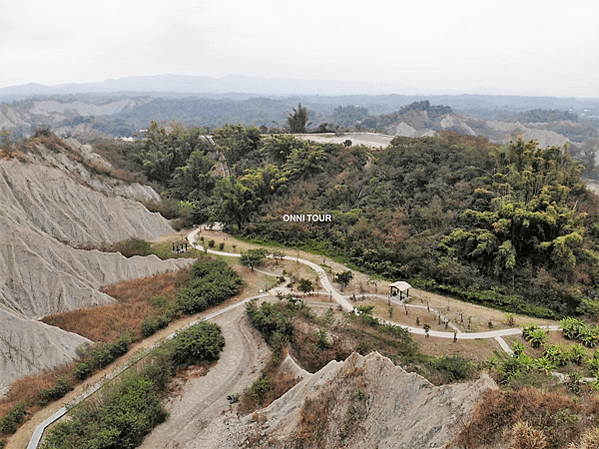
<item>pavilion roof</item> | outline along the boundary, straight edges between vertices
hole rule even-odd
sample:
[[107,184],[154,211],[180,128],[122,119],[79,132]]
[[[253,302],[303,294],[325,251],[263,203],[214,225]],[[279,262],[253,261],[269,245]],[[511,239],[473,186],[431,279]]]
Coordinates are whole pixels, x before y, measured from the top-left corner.
[[411,288],[413,288],[410,284],[404,281],[398,281],[391,284],[390,283],[390,287],[394,287],[398,289],[400,291],[406,291]]

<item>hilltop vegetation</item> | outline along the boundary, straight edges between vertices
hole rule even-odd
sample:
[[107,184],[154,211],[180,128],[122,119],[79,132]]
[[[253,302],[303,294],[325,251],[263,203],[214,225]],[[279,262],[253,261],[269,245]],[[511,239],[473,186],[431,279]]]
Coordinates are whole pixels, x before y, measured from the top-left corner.
[[[288,135],[263,136],[257,128],[228,125],[206,136],[203,129],[171,125],[171,130],[153,122],[148,131],[148,140],[118,151],[161,188],[166,199],[163,213],[180,217],[182,225],[214,220],[224,222],[228,230],[239,235],[325,253],[367,272],[390,279],[408,279],[416,285],[509,311],[554,318],[582,312],[596,314],[599,309],[596,290],[598,254],[597,200],[580,181],[581,168],[563,148],[540,148],[536,143],[516,140],[506,147],[491,144],[487,139],[448,133],[432,138],[395,138],[387,149],[376,152],[362,146],[323,144],[300,140]],[[285,214],[326,214],[333,214],[331,223],[284,221]]]
[[592,161],[592,157],[582,157],[587,152],[596,153],[598,140],[597,125],[599,106],[597,100],[567,99],[543,97],[492,96],[476,95],[443,96],[359,95],[329,96],[305,95],[295,97],[259,96],[248,94],[209,95],[132,93],[120,92],[116,94],[97,95],[91,94],[38,95],[10,103],[0,103],[0,139],[9,141],[30,136],[38,126],[49,125],[61,136],[71,136],[87,143],[108,136],[121,137],[142,136],[150,121],[166,122],[174,120],[185,125],[216,129],[232,122],[257,127],[264,132],[277,133],[289,128],[286,113],[300,103],[306,107],[310,126],[305,127],[308,132],[337,132],[370,131],[413,137],[422,136],[428,133],[448,129],[471,135],[485,136],[497,142],[504,142],[511,136],[525,132],[542,141],[546,138],[550,145],[562,145],[566,138],[571,143],[574,156],[586,164]]
[[[580,183],[580,166],[561,148],[540,148],[537,143],[516,140],[506,147],[495,146],[484,139],[448,133],[428,138],[396,138],[387,150],[375,151],[362,146],[319,144],[285,135],[262,136],[259,129],[230,125],[211,131],[174,125],[170,129],[153,122],[148,131],[148,139],[133,145],[105,146],[104,151],[160,188],[166,200],[163,212],[179,218],[181,225],[217,220],[223,222],[229,231],[245,238],[285,244],[331,255],[374,276],[408,279],[413,284],[506,310],[550,318],[577,313],[597,314],[599,307],[596,297],[597,249],[597,199]],[[343,358],[353,349],[363,353],[388,347],[389,357],[445,382],[470,377],[475,367],[462,358],[417,359],[417,348],[408,333],[401,328],[388,326],[371,315],[373,306],[357,307],[360,314],[348,316],[346,325],[336,324],[332,309],[319,320],[295,302],[246,307],[250,321],[276,350],[288,341],[302,365],[312,371],[320,368],[329,360]],[[83,447],[85,441],[96,447],[131,446],[166,416],[155,395],[166,380],[164,375],[199,359],[216,359],[224,343],[214,327],[208,350],[190,342],[207,342],[201,333],[185,334],[165,348],[97,400],[74,410],[74,421],[58,426],[46,447]],[[199,312],[240,291],[241,279],[222,262],[202,258],[192,267],[189,286],[180,289],[174,301],[154,298],[155,312],[142,323],[140,331],[145,337],[164,325],[177,314]],[[545,345],[548,335],[533,325],[523,332],[533,349],[546,346],[538,362],[514,345],[515,357],[489,363],[509,386],[567,364],[597,372],[597,362],[579,345],[564,351],[557,345]],[[578,406],[579,397],[569,402],[555,400],[541,423],[528,423],[543,427],[553,447],[561,447],[582,432],[578,416],[596,416],[595,402]],[[564,331],[588,347],[595,346],[597,330],[577,321],[564,321]],[[250,392],[259,404],[267,403],[276,383],[268,366]],[[509,414],[500,428],[517,428],[521,415],[518,409],[528,397],[503,394]],[[66,387],[60,378],[55,387],[42,393],[42,401],[51,400]],[[332,221],[284,219],[290,215],[332,215]],[[18,403],[3,423],[18,422],[23,413]],[[578,377],[566,386],[581,397]],[[487,440],[498,439],[496,427],[488,428]],[[343,424],[343,439],[351,435],[351,425]],[[493,415],[479,416],[482,423],[494,423]],[[133,245],[132,251],[146,251],[143,245]],[[87,370],[74,373],[77,378],[88,376]],[[104,358],[104,346],[95,353]],[[190,348],[191,354],[177,351]]]
[[[578,313],[598,313],[597,286],[597,198],[586,190],[580,180],[581,167],[561,148],[540,148],[536,143],[516,140],[506,147],[493,145],[487,139],[444,132],[439,137],[419,138],[396,137],[386,150],[374,151],[363,146],[323,144],[300,140],[288,135],[263,135],[258,128],[229,125],[212,131],[170,123],[169,127],[154,122],[148,127],[146,140],[128,144],[104,143],[97,148],[121,169],[132,171],[161,190],[165,199],[159,209],[167,218],[178,218],[178,227],[217,220],[225,223],[229,231],[248,238],[257,238],[328,254],[368,273],[390,279],[406,279],[419,286],[504,310],[551,318]],[[332,222],[285,221],[286,214],[331,214]],[[429,104],[414,104],[405,113],[423,109],[432,110]]]

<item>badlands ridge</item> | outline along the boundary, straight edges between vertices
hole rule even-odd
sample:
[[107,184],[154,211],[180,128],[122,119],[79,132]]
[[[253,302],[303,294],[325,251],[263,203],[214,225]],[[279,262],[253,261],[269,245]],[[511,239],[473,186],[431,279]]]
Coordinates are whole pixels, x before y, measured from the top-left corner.
[[89,167],[108,168],[108,163],[74,140],[68,140],[61,145],[50,148],[38,142],[25,151],[8,157],[0,155],[0,288],[0,392],[16,379],[74,360],[76,347],[88,341],[82,337],[42,323],[38,319],[49,314],[112,302],[112,298],[99,291],[100,287],[130,279],[140,278],[188,265],[190,260],[174,260],[162,261],[155,256],[126,258],[120,254],[78,249],[114,243],[135,237],[150,241],[174,231],[160,214],[149,212],[143,204],[160,198],[152,188],[117,180]]

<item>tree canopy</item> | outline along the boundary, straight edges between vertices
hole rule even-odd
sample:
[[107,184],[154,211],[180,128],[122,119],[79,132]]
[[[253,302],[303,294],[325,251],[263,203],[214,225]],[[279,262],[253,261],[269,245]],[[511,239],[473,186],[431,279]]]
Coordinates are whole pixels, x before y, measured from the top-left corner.
[[[503,148],[484,139],[448,133],[435,137],[414,139],[397,136],[386,149],[374,151],[364,146],[314,143],[285,135],[260,136],[258,129],[229,125],[211,133],[212,139],[195,129],[166,128],[153,124],[139,154],[145,174],[163,185],[166,196],[194,207],[190,219],[222,221],[230,231],[250,237],[257,236],[339,258],[352,267],[393,280],[408,279],[417,285],[515,312],[552,316],[583,310],[599,310],[599,292],[597,288],[599,233],[597,200],[580,182],[581,166],[572,160],[567,149],[539,147],[538,143],[516,139]],[[329,223],[286,221],[281,218],[286,214],[326,214],[333,216]]]

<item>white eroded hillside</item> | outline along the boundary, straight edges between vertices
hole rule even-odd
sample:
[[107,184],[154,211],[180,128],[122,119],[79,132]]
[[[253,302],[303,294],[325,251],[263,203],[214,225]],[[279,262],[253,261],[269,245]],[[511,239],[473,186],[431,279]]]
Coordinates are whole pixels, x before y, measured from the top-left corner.
[[272,449],[294,447],[409,448],[443,448],[453,439],[464,423],[469,421],[477,403],[488,389],[497,387],[495,383],[487,374],[472,382],[439,386],[435,386],[418,374],[407,372],[387,358],[373,352],[366,356],[354,353],[343,362],[332,361],[319,371],[307,377],[270,405],[252,415],[240,418],[233,416],[214,422],[199,434],[196,442],[183,446],[187,449],[208,448],[260,447]]
[[39,144],[28,153],[19,153],[17,157],[0,159],[0,287],[0,387],[20,377],[73,360],[77,346],[87,341],[82,337],[47,325],[36,320],[48,314],[111,302],[112,298],[99,291],[100,287],[124,280],[149,276],[189,264],[190,260],[162,261],[155,256],[126,258],[118,253],[105,253],[95,250],[81,250],[76,247],[118,242],[133,237],[151,240],[173,231],[168,222],[158,214],[149,212],[138,200],[148,201],[159,198],[153,190],[139,185],[132,185],[93,172],[82,162],[93,160],[95,164],[108,164],[74,141],[69,141],[61,148],[51,150]]

